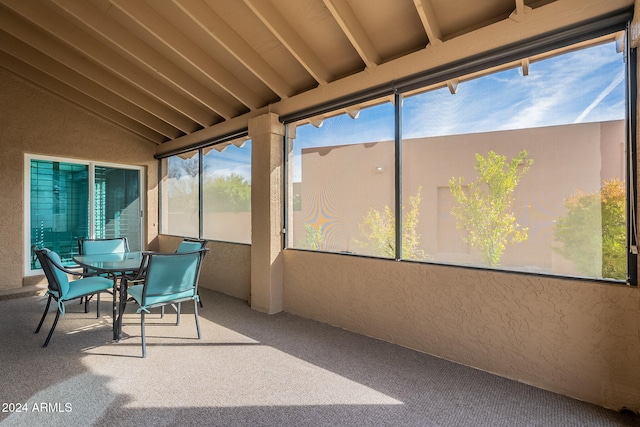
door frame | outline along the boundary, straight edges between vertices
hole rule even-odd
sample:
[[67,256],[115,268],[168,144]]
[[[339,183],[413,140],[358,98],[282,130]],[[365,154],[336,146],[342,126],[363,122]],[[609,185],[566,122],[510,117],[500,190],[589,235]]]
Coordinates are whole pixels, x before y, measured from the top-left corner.
[[146,184],[144,171],[144,167],[124,164],[88,160],[84,159],[71,158],[24,153],[24,194],[23,201],[24,227],[23,268],[25,276],[34,276],[43,274],[41,269],[35,270],[31,270],[30,266],[31,250],[31,160],[41,160],[55,162],[71,163],[88,166],[89,178],[89,188],[88,192],[89,210],[89,238],[95,234],[95,224],[93,224],[95,216],[95,206],[94,202],[95,194],[95,166],[102,166],[123,169],[138,170],[139,184],[140,213],[139,217],[140,225],[140,240],[143,248],[146,240],[146,201],[145,194]]

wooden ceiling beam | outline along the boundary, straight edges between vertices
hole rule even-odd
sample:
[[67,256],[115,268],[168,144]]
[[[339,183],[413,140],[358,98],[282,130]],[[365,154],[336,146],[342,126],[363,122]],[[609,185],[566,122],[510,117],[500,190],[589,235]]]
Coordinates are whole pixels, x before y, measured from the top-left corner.
[[3,67],[24,79],[42,88],[75,104],[81,108],[106,120],[113,124],[146,140],[155,144],[160,144],[166,141],[166,137],[142,124],[101,103],[81,92],[50,76],[14,57],[0,50],[0,61]]
[[[131,97],[131,101],[186,133],[191,133],[199,128],[196,123],[206,126],[212,122],[209,114],[182,98],[162,85],[152,76],[141,70],[91,36],[65,20],[59,15],[36,3],[17,0],[3,0],[5,5],[38,27],[67,44],[137,88],[142,90],[147,96],[138,96],[138,92],[130,87],[117,84],[113,91],[123,96]],[[103,84],[112,79],[110,74],[107,79],[103,68],[93,66],[90,62],[76,69],[91,78],[96,74],[96,82]],[[64,56],[78,57],[75,52],[71,52]],[[152,101],[161,102],[159,106]]]
[[222,99],[159,53],[133,35],[123,26],[116,21],[107,16],[100,10],[87,1],[67,0],[52,0],[59,7],[89,28],[106,43],[128,56],[130,60],[137,63],[151,73],[156,75],[176,89],[224,119],[228,119],[236,115],[237,111]]
[[264,102],[242,82],[223,67],[151,7],[152,3],[135,2],[128,0],[111,0],[111,3],[173,52],[178,57],[196,69],[209,80],[221,88],[251,110],[261,107]]
[[443,43],[443,35],[439,25],[432,5],[431,0],[414,0],[415,6],[431,45],[437,45]]
[[174,4],[178,7],[206,33],[261,81],[280,98],[285,99],[295,94],[294,88],[283,79],[254,49],[202,0],[173,0]]
[[261,0],[244,0],[246,4],[261,21],[294,57],[320,85],[325,85],[332,80],[331,74],[322,61],[314,54],[310,48],[276,8],[269,1]]
[[184,133],[189,133],[195,130],[192,121],[163,105],[159,104],[109,72],[97,65],[87,58],[61,42],[39,26],[37,22],[30,21],[37,27],[30,25],[22,18],[3,12],[0,16],[0,28],[35,49],[70,68],[104,88],[125,99],[139,108],[167,123],[172,127],[180,130]]
[[382,61],[370,38],[362,26],[360,22],[348,3],[344,0],[322,0],[340,27],[343,32],[347,37],[364,62],[367,68],[374,68]]
[[5,31],[0,31],[0,49],[39,70],[98,101],[152,129],[170,139],[180,137],[182,132],[153,115],[133,104],[128,99],[123,98],[55,59],[40,52],[34,48],[17,39]]
[[511,13],[510,18],[517,22],[520,22],[521,18],[527,13],[533,9],[530,7],[525,5],[524,0],[515,0],[515,10]]

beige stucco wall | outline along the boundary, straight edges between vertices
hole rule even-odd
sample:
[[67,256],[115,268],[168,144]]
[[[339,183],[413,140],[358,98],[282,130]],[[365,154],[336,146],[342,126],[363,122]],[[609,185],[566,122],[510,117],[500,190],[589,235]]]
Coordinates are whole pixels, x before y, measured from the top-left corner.
[[640,289],[623,286],[463,268],[370,259],[364,257],[286,250],[284,254],[284,307],[286,311],[404,346],[572,397],[614,409],[629,408],[640,411]]
[[[513,209],[519,224],[528,229],[528,238],[523,242],[509,246],[500,261],[501,266],[518,270],[557,274],[580,275],[573,264],[551,248],[561,245],[553,240],[556,220],[566,214],[565,200],[580,190],[587,193],[598,191],[603,181],[613,179],[625,180],[625,120],[618,120],[489,132],[407,139],[402,141],[403,205],[408,208],[407,198],[420,194],[419,219],[415,230],[420,239],[419,249],[424,251],[427,260],[449,264],[482,265],[481,255],[466,245],[451,212],[455,202],[449,188],[449,180],[463,176],[465,185],[476,178],[475,153],[485,156],[492,150],[511,159],[524,150],[534,163],[518,184],[513,196]],[[307,231],[304,227],[307,223],[322,230],[324,250],[331,252],[347,251],[355,254],[377,255],[376,250],[366,247],[361,225],[370,209],[383,210],[384,206],[394,207],[394,141],[382,141],[338,146],[303,149],[301,157],[302,179],[297,190],[301,197],[301,210],[293,212],[293,247],[303,248]],[[594,238],[598,237],[598,230],[594,229]]]
[[[617,410],[627,408],[640,413],[640,289],[627,286],[476,269],[386,260],[286,249],[283,254],[284,262],[283,306],[286,311],[427,353],[568,396]],[[618,164],[605,163],[602,174],[608,175]]]
[[115,126],[96,116],[89,114],[72,104],[23,80],[0,68],[0,233],[3,243],[0,247],[0,270],[2,274],[0,290],[17,288],[39,281],[43,276],[24,278],[24,160],[25,153],[142,166],[146,168],[146,182],[147,188],[145,206],[148,223],[146,234],[147,242],[152,242],[157,237],[157,161],[153,159],[155,145],[145,141]]
[[[207,246],[209,250],[205,258],[202,268],[199,286],[210,289],[244,300],[250,300],[251,274],[251,245],[214,241],[210,241]],[[173,252],[178,246],[183,237],[164,235],[159,235],[157,251]]]

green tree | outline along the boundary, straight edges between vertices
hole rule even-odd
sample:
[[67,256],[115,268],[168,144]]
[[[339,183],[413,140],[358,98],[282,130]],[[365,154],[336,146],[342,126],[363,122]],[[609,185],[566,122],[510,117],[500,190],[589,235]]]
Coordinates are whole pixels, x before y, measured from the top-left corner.
[[177,158],[170,158],[168,162],[168,189],[169,197],[168,204],[170,212],[185,212],[196,216],[199,208],[198,201],[199,169],[199,162],[197,157],[185,160]]
[[325,245],[324,234],[321,226],[316,227],[309,223],[305,223],[304,226],[305,232],[305,236],[303,241],[299,243],[299,247],[306,249],[317,250],[325,250]]
[[168,202],[170,212],[189,212],[187,213],[197,214],[198,210],[198,178],[190,175],[182,175],[181,177],[174,179],[170,179],[167,184],[169,197]]
[[527,159],[528,153],[524,150],[508,162],[505,156],[490,151],[486,158],[476,153],[476,163],[474,167],[478,174],[477,182],[471,183],[465,187],[462,178],[452,178],[449,182],[449,187],[456,201],[456,205],[452,210],[452,214],[456,219],[456,227],[467,232],[464,241],[469,244],[481,254],[485,264],[492,267],[499,264],[507,245],[528,240],[528,229],[520,226],[516,221],[516,217],[512,207],[513,203],[513,193],[520,180],[533,163],[533,159]]
[[251,185],[244,177],[238,174],[233,173],[228,176],[216,176],[206,181],[203,187],[203,191],[206,196],[205,200],[206,202],[205,209],[209,212],[246,212],[250,211],[251,205]]
[[[364,236],[364,242],[358,242],[362,245],[371,249],[375,255],[390,258],[396,257],[395,221],[395,216],[390,207],[386,205],[382,211],[371,208],[367,213],[363,221],[360,225],[361,232]],[[419,205],[421,201],[421,187],[419,187],[416,196],[410,196],[408,201],[410,208],[403,218],[402,229],[402,256],[404,259],[419,260],[424,260],[426,256],[424,251],[419,249],[420,237],[417,230],[419,215]]]
[[626,221],[625,217],[626,201],[624,183],[617,179],[603,181],[602,190],[592,193],[586,193],[579,191],[565,200],[566,214],[557,220],[554,237],[562,246],[553,248],[561,255],[574,263],[578,272],[587,276],[618,279],[625,280],[627,275],[626,254]]

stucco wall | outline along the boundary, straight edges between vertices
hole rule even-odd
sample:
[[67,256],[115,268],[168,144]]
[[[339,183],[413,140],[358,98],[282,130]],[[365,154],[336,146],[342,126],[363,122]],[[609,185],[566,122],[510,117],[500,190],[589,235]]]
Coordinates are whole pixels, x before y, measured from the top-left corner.
[[[250,297],[251,281],[251,246],[247,245],[214,241],[210,241],[207,246],[209,251],[205,258],[200,277],[199,286],[218,291],[231,296],[248,301]],[[159,235],[157,251],[174,252],[183,238],[169,235]]]
[[[485,156],[492,150],[510,160],[525,149],[533,164],[514,190],[512,208],[519,224],[528,230],[526,241],[508,246],[499,263],[507,269],[579,276],[584,274],[570,260],[564,259],[553,247],[563,245],[554,240],[555,222],[566,213],[565,201],[579,190],[588,193],[599,191],[603,182],[615,178],[625,181],[625,120],[610,121],[409,139],[402,142],[402,178],[404,205],[408,210],[408,198],[420,194],[419,220],[415,228],[419,241],[418,249],[423,250],[427,259],[438,262],[468,265],[483,265],[482,256],[465,242],[452,213],[455,201],[449,189],[449,180],[463,176],[466,185],[477,177],[475,153]],[[330,252],[347,252],[376,256],[378,248],[367,247],[362,225],[370,209],[382,211],[384,206],[394,207],[394,141],[367,143],[303,149],[301,157],[302,179],[297,188],[302,207],[293,213],[293,240],[295,247],[304,249],[308,232],[305,226],[310,225],[321,231],[323,250]],[[601,262],[602,254],[593,252],[593,266]],[[602,232],[594,227],[594,242],[602,238]]]
[[361,257],[287,250],[284,254],[284,307],[286,311],[404,346],[572,397],[614,409],[629,408],[640,411],[640,289],[623,286],[472,269],[370,259]]
[[18,288],[26,284],[31,284],[39,278],[24,278],[24,233],[23,228],[24,216],[24,153],[142,166],[146,168],[146,214],[148,221],[146,232],[147,242],[155,239],[157,232],[157,162],[153,157],[156,145],[145,141],[128,132],[84,111],[72,104],[23,80],[0,68],[0,233],[2,240],[0,247],[0,269],[3,278],[0,282],[0,290]]

